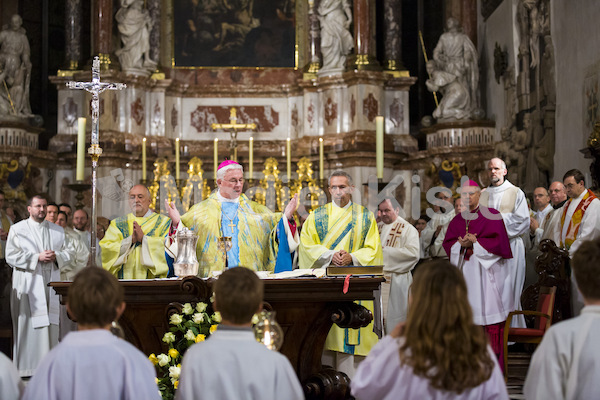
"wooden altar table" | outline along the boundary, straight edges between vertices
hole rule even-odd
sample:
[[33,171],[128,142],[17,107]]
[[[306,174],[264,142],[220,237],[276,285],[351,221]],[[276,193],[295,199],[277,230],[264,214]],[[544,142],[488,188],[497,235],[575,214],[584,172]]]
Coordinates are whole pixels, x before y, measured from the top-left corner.
[[[351,277],[347,294],[342,293],[344,278],[333,278],[264,279],[265,289],[265,308],[276,311],[276,319],[283,329],[285,336],[280,352],[288,357],[298,376],[308,399],[340,399],[349,398],[349,379],[345,374],[322,366],[321,359],[327,334],[335,321],[340,327],[356,328],[366,326],[372,319],[371,313],[363,307],[355,304],[353,300],[372,300],[383,279],[379,277]],[[187,277],[182,279],[138,280],[121,280],[125,293],[126,309],[119,321],[124,331],[126,339],[146,354],[166,352],[167,346],[160,340],[169,327],[169,316],[174,312],[180,312],[184,303],[202,301],[208,303],[212,293],[212,280],[203,280],[196,277]],[[61,297],[61,303],[65,304],[69,282],[51,282],[50,284]]]

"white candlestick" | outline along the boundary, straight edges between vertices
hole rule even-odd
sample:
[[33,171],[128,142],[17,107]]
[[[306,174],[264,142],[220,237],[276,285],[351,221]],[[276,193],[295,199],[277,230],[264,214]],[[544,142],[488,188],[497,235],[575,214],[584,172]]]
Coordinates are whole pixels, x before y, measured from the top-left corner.
[[217,177],[218,159],[218,138],[215,138],[214,141],[214,178],[216,182]]
[[146,180],[146,155],[146,140],[147,140],[144,136],[142,144],[142,180]]
[[249,179],[253,179],[253,137],[250,137],[249,142]]
[[322,181],[324,178],[324,148],[323,137],[319,138],[319,176]]
[[78,124],[77,147],[76,170],[76,181],[84,181],[85,159],[86,133],[86,118],[80,117],[82,118],[78,118]]
[[287,174],[288,182],[292,181],[291,180],[291,139],[289,138],[287,138]]
[[179,180],[180,178],[180,139],[176,137],[175,150],[175,163],[176,168],[175,173],[176,171],[176,180]]
[[377,179],[383,179],[384,161],[384,116],[376,116],[376,161]]

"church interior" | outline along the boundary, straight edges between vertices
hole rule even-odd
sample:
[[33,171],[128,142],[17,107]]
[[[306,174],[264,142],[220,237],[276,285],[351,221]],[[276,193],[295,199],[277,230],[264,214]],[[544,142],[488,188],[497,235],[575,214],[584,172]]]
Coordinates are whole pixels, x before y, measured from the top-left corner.
[[[465,175],[483,187],[490,185],[485,163],[495,156],[506,161],[508,180],[532,197],[535,187],[547,187],[575,167],[584,173],[587,188],[600,186],[600,27],[597,0],[343,0],[336,2],[324,0],[20,0],[0,2],[2,32],[25,34],[28,48],[9,49],[7,36],[0,36],[0,185],[8,207],[26,219],[28,198],[37,193],[46,193],[53,201],[92,211],[92,188],[97,192],[95,215],[109,221],[128,212],[128,189],[140,182],[148,187],[153,198],[152,209],[165,213],[164,199],[174,200],[183,211],[207,197],[216,184],[216,167],[227,158],[243,164],[247,194],[272,210],[282,212],[290,196],[298,192],[308,211],[328,201],[327,178],[334,170],[348,171],[357,187],[353,201],[367,205],[373,183],[379,191],[387,186],[401,206],[405,218],[413,223],[429,208],[426,192],[437,185],[456,191]],[[514,354],[512,383],[522,384],[529,359]],[[7,303],[2,301],[2,349],[8,351],[10,314]],[[96,77],[105,85],[95,103],[90,85]],[[339,10],[325,11],[325,3],[341,3]],[[16,51],[19,70],[10,70]],[[459,71],[449,79],[445,66]]]

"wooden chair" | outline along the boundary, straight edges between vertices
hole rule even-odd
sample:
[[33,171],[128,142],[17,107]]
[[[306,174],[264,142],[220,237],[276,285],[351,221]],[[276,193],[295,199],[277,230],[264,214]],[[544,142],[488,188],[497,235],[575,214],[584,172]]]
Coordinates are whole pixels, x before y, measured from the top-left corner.
[[[505,379],[507,376],[508,342],[532,343],[536,344],[540,343],[545,333],[551,325],[555,299],[556,287],[540,287],[538,302],[536,311],[525,310],[519,311],[514,311],[509,314],[505,324],[504,333],[504,363]],[[520,314],[534,316],[534,328],[510,328],[513,316]]]

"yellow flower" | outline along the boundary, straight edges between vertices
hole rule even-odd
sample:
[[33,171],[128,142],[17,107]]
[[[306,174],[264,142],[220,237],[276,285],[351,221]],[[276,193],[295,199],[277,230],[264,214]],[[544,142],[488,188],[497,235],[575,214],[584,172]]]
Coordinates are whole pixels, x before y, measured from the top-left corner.
[[204,341],[206,337],[204,334],[198,334],[195,339],[195,341],[196,343]]
[[210,329],[209,330],[211,334],[215,332],[217,329],[218,325],[211,325]]
[[159,381],[158,377],[155,377],[155,383],[158,384],[159,382]]
[[213,321],[218,322],[216,323],[220,323],[222,319],[221,316],[220,311],[219,313],[218,311],[214,313],[212,317]]
[[168,350],[168,355],[173,359],[177,358],[179,355],[178,349],[172,348]]
[[158,364],[158,360],[155,354],[153,352],[149,357],[149,360],[153,363],[151,364],[156,365]]
[[174,389],[178,389],[179,380],[175,380],[173,383]]

